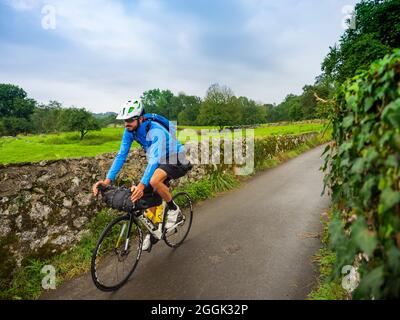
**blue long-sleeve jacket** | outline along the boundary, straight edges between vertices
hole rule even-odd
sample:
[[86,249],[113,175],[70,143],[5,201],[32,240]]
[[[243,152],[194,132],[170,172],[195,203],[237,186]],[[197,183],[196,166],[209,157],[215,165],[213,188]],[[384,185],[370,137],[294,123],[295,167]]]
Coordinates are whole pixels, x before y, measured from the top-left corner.
[[182,144],[173,137],[170,134],[163,126],[155,121],[146,120],[134,131],[129,131],[125,128],[122,139],[120,149],[112,165],[107,174],[107,178],[114,181],[126,160],[133,141],[137,141],[142,146],[146,153],[148,164],[140,182],[149,187],[150,180],[162,157],[168,157],[169,154],[184,152],[184,148]]

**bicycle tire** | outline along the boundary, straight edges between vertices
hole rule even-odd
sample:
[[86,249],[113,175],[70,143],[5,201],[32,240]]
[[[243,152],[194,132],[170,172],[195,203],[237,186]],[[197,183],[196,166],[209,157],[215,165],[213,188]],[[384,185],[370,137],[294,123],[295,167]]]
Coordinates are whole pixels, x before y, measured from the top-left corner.
[[[177,192],[173,197],[174,202],[178,204],[179,205],[178,197],[183,197],[187,202],[187,207],[183,208],[180,206],[181,210],[187,209],[184,214],[185,219],[186,219],[183,225],[178,227],[174,230],[177,231],[173,234],[168,235],[166,231],[164,231],[164,241],[169,247],[176,248],[180,246],[184,241],[188,235],[191,228],[192,223],[193,219],[193,203],[188,193],[184,192]],[[187,229],[183,234],[180,240],[174,242],[171,237],[171,236],[176,234],[185,224],[187,227]]]
[[[141,254],[141,250],[143,239],[143,234],[141,229],[134,220],[131,227],[136,226],[137,235],[138,241],[136,252],[136,258],[130,269],[126,275],[122,280],[118,282],[113,285],[108,285],[104,283],[100,280],[98,276],[98,272],[96,264],[97,256],[98,254],[104,239],[105,239],[111,229],[117,224],[125,220],[129,225],[130,215],[126,215],[124,216],[118,217],[109,223],[102,232],[98,240],[95,248],[92,255],[91,264],[91,273],[92,279],[97,288],[103,291],[109,292],[110,291],[115,291],[122,287],[128,280],[134,271],[140,259]],[[131,241],[132,232],[131,230],[130,241]],[[117,249],[115,247],[114,251]]]

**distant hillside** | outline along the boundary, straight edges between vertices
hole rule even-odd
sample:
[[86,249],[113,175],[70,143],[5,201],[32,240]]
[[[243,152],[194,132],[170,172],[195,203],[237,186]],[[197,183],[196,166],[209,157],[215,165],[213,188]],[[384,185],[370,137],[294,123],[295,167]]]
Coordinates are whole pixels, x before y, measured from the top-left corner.
[[113,112],[106,112],[104,113],[92,113],[94,117],[99,118],[112,117],[110,116],[115,117],[117,116],[117,113]]

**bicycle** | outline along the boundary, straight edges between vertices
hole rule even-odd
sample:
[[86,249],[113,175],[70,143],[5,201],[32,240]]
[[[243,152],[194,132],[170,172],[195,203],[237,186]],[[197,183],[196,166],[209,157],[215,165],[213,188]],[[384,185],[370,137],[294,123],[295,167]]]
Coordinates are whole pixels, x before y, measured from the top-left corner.
[[[169,247],[176,248],[180,246],[186,238],[191,228],[193,216],[193,207],[191,197],[185,192],[180,192],[173,195],[173,200],[181,208],[181,216],[179,216],[176,224],[167,230],[165,228],[167,212],[166,206],[164,201],[164,209],[162,215],[162,221],[156,225],[146,217],[145,212],[146,209],[153,206],[145,201],[138,201],[132,209],[126,214],[116,218],[108,224],[102,232],[98,240],[92,255],[91,266],[91,271],[92,279],[97,288],[103,291],[115,291],[122,287],[128,280],[136,268],[140,259],[142,251],[143,233],[141,226],[148,230],[154,239],[163,240]],[[119,263],[122,263],[122,275],[120,279],[118,269]],[[182,236],[175,240],[174,239],[183,229]],[[99,186],[99,192],[104,191],[104,187]],[[115,260],[116,264],[111,263]],[[186,225],[186,232],[184,228]]]

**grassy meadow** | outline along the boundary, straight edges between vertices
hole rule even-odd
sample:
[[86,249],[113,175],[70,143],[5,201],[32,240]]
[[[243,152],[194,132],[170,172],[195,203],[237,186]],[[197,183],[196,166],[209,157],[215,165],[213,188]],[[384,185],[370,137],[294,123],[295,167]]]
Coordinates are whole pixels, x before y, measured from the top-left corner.
[[[68,158],[73,158],[85,156],[89,157],[104,153],[113,152],[118,151],[123,130],[122,126],[114,128],[104,128],[99,131],[91,131],[85,136],[83,140],[79,140],[79,134],[75,132],[33,135],[19,135],[16,137],[0,137],[0,164],[18,163],[25,162],[37,162],[43,160],[48,160]],[[263,137],[271,135],[301,134],[307,132],[320,132],[325,128],[325,123],[321,121],[305,122],[298,122],[278,124],[265,124],[255,129],[255,137]],[[178,139],[182,142],[191,140],[180,135],[181,129],[190,129],[194,130],[200,134],[201,129],[217,129],[217,127],[206,126],[202,127],[190,126],[178,126]],[[133,147],[138,147],[138,143],[134,143]]]

